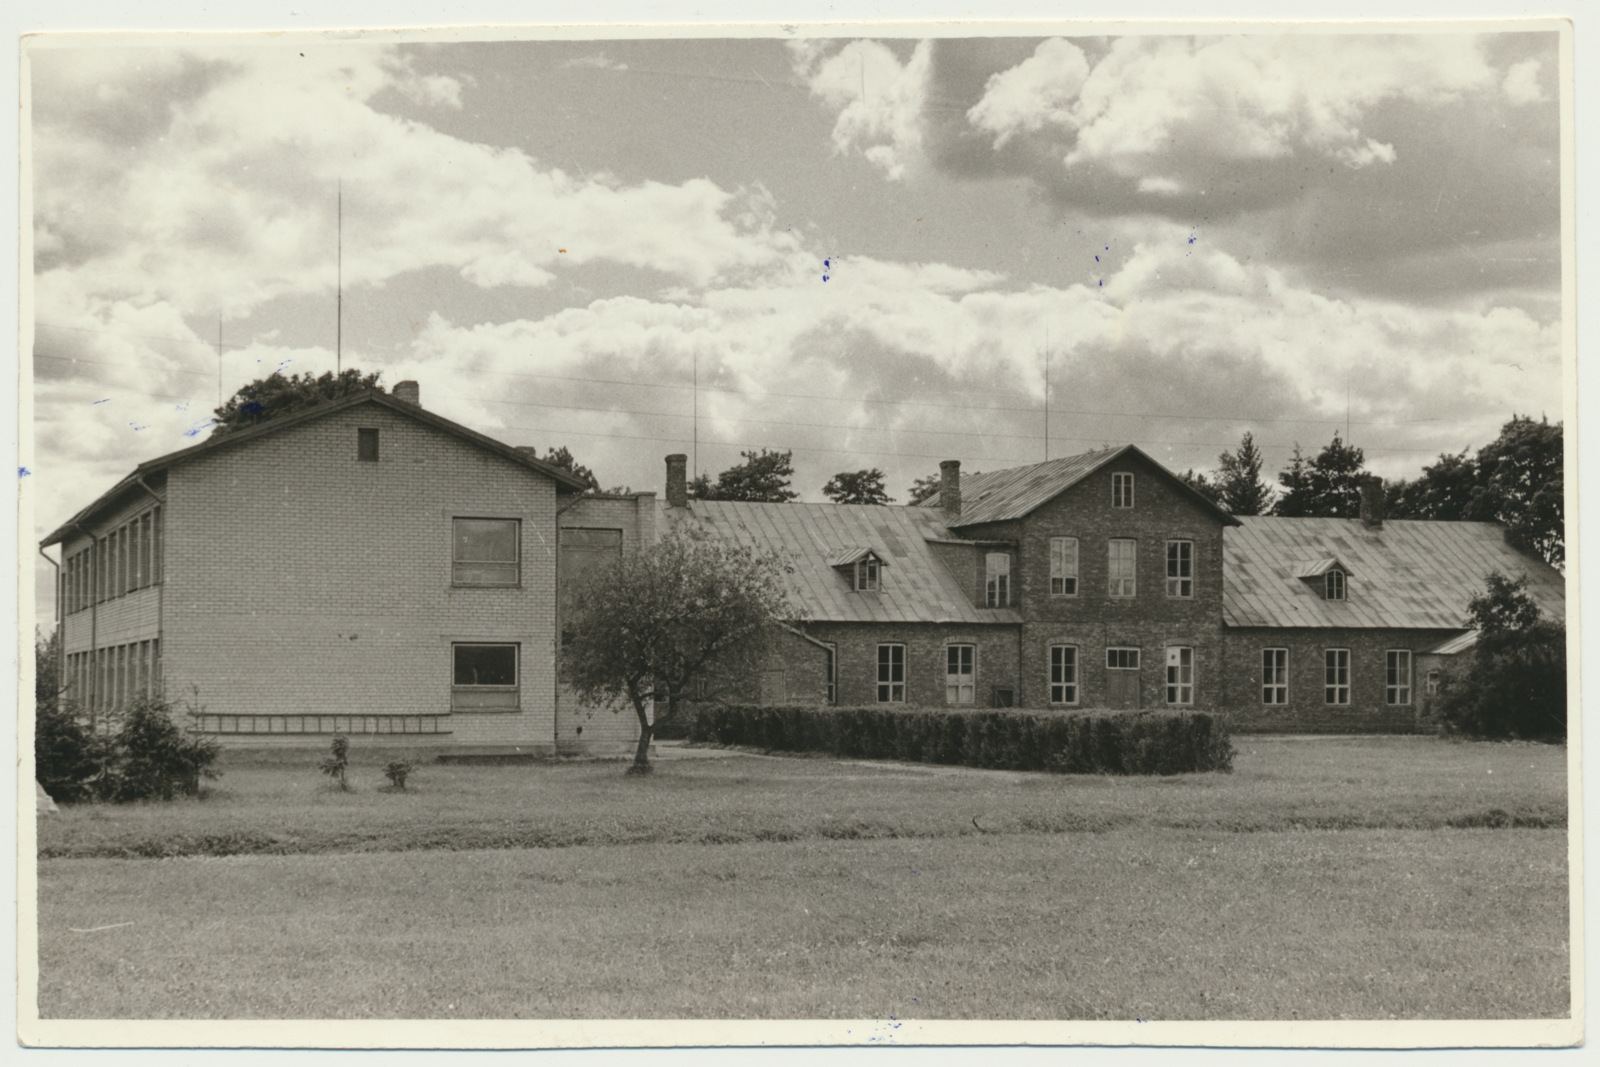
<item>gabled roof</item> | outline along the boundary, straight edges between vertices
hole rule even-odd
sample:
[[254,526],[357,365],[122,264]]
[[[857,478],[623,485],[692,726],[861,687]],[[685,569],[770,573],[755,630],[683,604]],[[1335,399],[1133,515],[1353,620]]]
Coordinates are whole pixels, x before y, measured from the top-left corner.
[[1332,570],[1337,569],[1342,571],[1348,576],[1352,574],[1351,569],[1343,564],[1336,557],[1326,557],[1295,566],[1294,576],[1301,579],[1315,579],[1323,576]]
[[863,559],[870,557],[877,558],[885,567],[889,563],[869,547],[863,546],[847,549],[837,554],[829,561],[829,565],[836,568],[850,566]]
[[[1218,516],[1226,526],[1236,522],[1230,514],[1199,493],[1137,447],[1130,444],[1060,458],[1033,465],[989,472],[962,474],[960,483],[962,510],[957,527],[1022,518],[1103,467],[1130,454],[1141,457],[1165,475],[1172,484],[1191,496],[1200,506]],[[924,508],[941,508],[940,494],[936,492],[918,505]]]
[[140,478],[163,471],[197,456],[251,442],[286,429],[364,404],[375,404],[411,418],[498,455],[512,462],[544,474],[571,490],[583,491],[589,484],[570,472],[417,406],[376,391],[352,395],[291,414],[272,418],[253,428],[210,438],[199,444],[146,461],[41,541],[42,548],[65,540],[69,530],[86,522],[101,508],[136,485]]
[[[1236,528],[1224,530],[1223,618],[1226,625],[1248,627],[1466,628],[1467,602],[1481,591],[1491,571],[1530,577],[1527,592],[1550,618],[1565,619],[1564,577],[1548,564],[1507,544],[1501,527],[1492,523],[1392,520],[1370,529],[1360,519],[1245,517]],[[1301,580],[1300,570],[1330,558],[1348,566],[1351,575],[1344,601],[1323,600],[1320,588]]]
[[[1021,622],[1016,609],[980,609],[936,556],[926,537],[947,534],[939,512],[920,508],[822,503],[768,503],[695,500],[682,509],[661,504],[662,529],[691,523],[709,534],[756,547],[775,550],[791,559],[795,570],[784,578],[790,597],[804,621],[991,624]],[[886,564],[879,592],[855,592],[833,562],[866,546]]]

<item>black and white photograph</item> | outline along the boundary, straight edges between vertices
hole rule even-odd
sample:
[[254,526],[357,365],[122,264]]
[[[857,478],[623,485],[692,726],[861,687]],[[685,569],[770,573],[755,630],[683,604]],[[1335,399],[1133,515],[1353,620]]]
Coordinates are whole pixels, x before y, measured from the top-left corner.
[[478,28],[331,33],[41,34],[21,41],[21,499],[22,779],[18,1026],[28,1046],[489,1047],[1092,1043],[1334,1047],[1565,1046],[1583,1041],[1577,589],[1571,24],[1551,20],[1471,23],[990,23]]

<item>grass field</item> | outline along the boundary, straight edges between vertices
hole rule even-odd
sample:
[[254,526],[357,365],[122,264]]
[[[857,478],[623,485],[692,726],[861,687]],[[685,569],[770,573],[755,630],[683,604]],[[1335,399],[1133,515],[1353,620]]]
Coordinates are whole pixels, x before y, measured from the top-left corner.
[[1300,741],[1242,738],[1234,775],[1128,779],[1056,777],[748,757],[667,762],[649,779],[622,778],[617,764],[423,768],[411,794],[379,792],[377,768],[361,768],[357,794],[331,792],[313,769],[231,767],[213,797],[171,805],[78,808],[40,819],[40,883],[41,1013],[47,1017],[664,1017],[1365,1018],[1554,1017],[1568,1014],[1564,749],[1540,746],[1451,744],[1428,738]]

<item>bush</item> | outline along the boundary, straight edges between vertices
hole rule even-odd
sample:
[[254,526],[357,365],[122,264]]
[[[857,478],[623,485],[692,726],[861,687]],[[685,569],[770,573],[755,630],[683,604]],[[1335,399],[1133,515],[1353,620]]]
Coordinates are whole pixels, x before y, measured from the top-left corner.
[[91,799],[94,794],[93,782],[100,776],[110,754],[110,738],[94,735],[79,722],[76,705],[68,703],[58,705],[53,698],[39,701],[36,708],[34,755],[36,780],[56,802],[69,803]]
[[395,787],[402,791],[406,791],[406,784],[408,776],[415,768],[411,762],[402,760],[396,760],[388,763],[385,767],[384,774]]
[[898,760],[1060,773],[1165,774],[1231,770],[1234,751],[1221,717],[1202,711],[1061,711],[920,709],[916,708],[726,705],[699,707],[691,725],[690,740],[784,751],[819,751],[839,757]]
[[337,780],[340,790],[348,793],[349,789],[347,779],[348,757],[348,741],[342,734],[332,738],[329,755],[318,764],[322,772]]
[[41,703],[36,712],[35,761],[37,779],[53,799],[63,803],[94,799],[118,802],[152,799],[171,800],[177,795],[198,795],[202,779],[220,775],[212,766],[221,749],[217,742],[187,733],[173,719],[173,705],[158,697],[140,697],[106,724],[117,727],[114,732],[97,733],[81,723],[72,704]]

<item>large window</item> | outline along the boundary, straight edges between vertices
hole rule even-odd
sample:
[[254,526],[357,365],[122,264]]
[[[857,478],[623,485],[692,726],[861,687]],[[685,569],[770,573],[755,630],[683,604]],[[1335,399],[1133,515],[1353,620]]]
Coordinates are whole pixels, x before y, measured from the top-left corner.
[[514,643],[457,643],[452,645],[452,708],[460,710],[515,710],[518,706],[518,645]]
[[882,702],[905,702],[905,646],[898,644],[884,644],[878,646],[877,669],[877,701]]
[[1350,701],[1350,685],[1349,660],[1350,654],[1348,649],[1326,649],[1325,654],[1325,703],[1332,705],[1348,705]]
[[1131,539],[1110,539],[1109,544],[1109,583],[1108,592],[1111,597],[1132,597],[1136,595],[1136,550],[1137,542]]
[[1173,540],[1166,543],[1166,563],[1167,571],[1166,592],[1168,597],[1189,598],[1193,596],[1193,542],[1186,540]]
[[1188,705],[1193,703],[1194,696],[1193,677],[1193,648],[1185,646],[1169,646],[1166,650],[1166,702],[1171,705]]
[[1326,600],[1335,601],[1343,601],[1346,597],[1346,575],[1342,570],[1334,569],[1327,572],[1324,577],[1324,594]]
[[974,646],[969,644],[953,644],[947,646],[946,701],[951,704],[971,704],[975,702]]
[[1268,705],[1287,705],[1287,648],[1267,648],[1262,650],[1262,703]]
[[1076,596],[1078,589],[1078,539],[1070,537],[1053,537],[1051,541],[1050,572],[1050,591],[1052,596]]
[[1113,506],[1117,508],[1132,508],[1134,504],[1134,477],[1133,473],[1120,472],[1113,474]]
[[1387,650],[1386,655],[1386,703],[1390,705],[1408,705],[1412,703],[1412,675],[1411,652],[1407,650]]
[[1075,704],[1079,701],[1077,647],[1069,645],[1052,645],[1050,649],[1050,686],[1049,701],[1053,704]]
[[988,607],[1005,607],[1009,605],[1009,585],[1010,557],[1008,553],[987,553],[985,561],[986,589],[986,603]]
[[454,584],[470,586],[515,586],[519,584],[519,519],[455,518],[454,523],[454,552],[452,580]]

